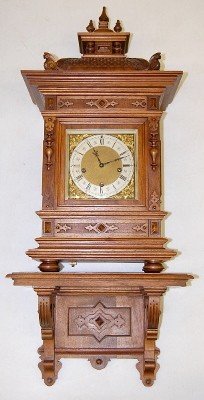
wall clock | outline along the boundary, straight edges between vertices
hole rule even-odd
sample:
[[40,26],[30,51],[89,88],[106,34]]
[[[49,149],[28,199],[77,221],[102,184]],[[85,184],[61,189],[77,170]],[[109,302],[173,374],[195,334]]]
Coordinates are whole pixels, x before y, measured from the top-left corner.
[[[91,20],[86,31],[78,34],[81,58],[58,59],[49,53],[44,54],[44,71],[21,71],[33,101],[38,106],[44,120],[42,210],[36,212],[42,220],[42,236],[36,239],[39,246],[26,253],[39,262],[40,273],[14,273],[10,275],[16,285],[32,286],[39,297],[39,314],[43,343],[39,350],[41,361],[39,365],[45,384],[52,385],[55,381],[61,365],[59,360],[64,357],[87,357],[94,368],[100,369],[105,367],[110,359],[120,357],[137,358],[141,378],[146,387],[153,384],[158,368],[157,360],[158,350],[155,344],[157,337],[160,313],[160,299],[169,286],[184,286],[191,276],[186,274],[159,273],[164,269],[163,263],[176,255],[175,251],[167,248],[161,225],[166,213],[161,208],[161,150],[159,124],[162,113],[173,98],[182,75],[181,71],[160,71],[160,53],[154,54],[149,61],[139,58],[126,58],[130,33],[123,32],[118,20],[113,30],[109,29],[109,20],[104,6],[97,30]],[[60,272],[62,262],[96,261],[132,262],[133,272],[129,274],[94,273],[90,274]],[[144,272],[134,273],[135,262],[140,262]]]

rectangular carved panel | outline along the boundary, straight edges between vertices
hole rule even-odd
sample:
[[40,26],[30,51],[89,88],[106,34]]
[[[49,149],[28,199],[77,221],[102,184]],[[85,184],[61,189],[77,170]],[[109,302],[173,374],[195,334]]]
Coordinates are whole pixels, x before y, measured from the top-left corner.
[[[134,112],[138,110],[147,110],[147,104],[148,98],[145,96],[125,96],[121,97],[117,96],[94,96],[94,95],[90,97],[86,96],[57,96],[57,110],[65,112],[73,112],[71,111],[77,112],[86,110],[87,112],[91,111],[92,112],[114,110],[119,113],[121,109],[129,109],[130,112],[134,110]],[[156,108],[156,101],[154,104]]]
[[68,334],[71,336],[80,336],[87,335],[94,336],[100,343],[103,339],[108,336],[130,336],[131,330],[131,309],[127,307],[106,307],[103,303],[99,301],[94,307],[79,307],[69,308],[68,327]]
[[62,288],[56,297],[56,348],[70,351],[76,349],[120,349],[125,351],[126,348],[141,348],[143,344],[144,318],[143,306],[144,300],[142,296],[138,294],[130,295],[112,295],[108,296],[104,294],[93,294],[85,295],[81,294],[76,296],[71,295]]
[[60,237],[58,236],[81,237],[95,237],[96,235],[99,237],[133,237],[131,238],[140,237],[148,237],[148,220],[142,219],[124,218],[117,221],[114,219],[104,219],[100,218],[94,219],[95,218],[90,219],[84,218],[84,220],[75,219],[68,218],[70,219],[55,219],[54,236]]

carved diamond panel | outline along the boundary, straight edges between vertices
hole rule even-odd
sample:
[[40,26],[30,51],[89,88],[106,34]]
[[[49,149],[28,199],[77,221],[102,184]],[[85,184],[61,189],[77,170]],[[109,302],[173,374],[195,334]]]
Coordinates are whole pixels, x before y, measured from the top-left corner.
[[89,231],[89,232],[94,231],[97,233],[106,233],[110,231],[113,231],[118,230],[118,227],[112,224],[102,223],[98,223],[94,224],[90,224],[86,226],[85,225],[85,229]]
[[118,105],[118,103],[116,101],[112,100],[108,100],[104,98],[100,98],[95,100],[91,99],[90,101],[86,102],[86,106],[87,105],[91,107],[95,106],[96,107],[99,109],[103,108],[114,107]]
[[79,336],[90,335],[95,337],[100,343],[103,339],[108,336],[130,336],[130,308],[126,307],[114,307],[108,308],[104,306],[100,301],[95,307],[78,307],[69,309],[69,318],[68,316],[69,323],[68,332],[69,336]]

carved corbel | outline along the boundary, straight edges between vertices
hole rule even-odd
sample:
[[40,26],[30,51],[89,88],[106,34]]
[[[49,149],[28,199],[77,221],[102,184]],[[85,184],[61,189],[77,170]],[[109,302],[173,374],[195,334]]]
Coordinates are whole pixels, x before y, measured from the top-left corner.
[[145,293],[144,302],[145,300],[145,327],[144,348],[144,352],[142,356],[138,358],[139,360],[137,367],[140,373],[142,382],[146,386],[152,386],[156,377],[156,373],[160,367],[157,363],[157,358],[160,350],[156,346],[156,341],[158,337],[158,332],[159,320],[161,311],[160,309],[161,297],[166,289],[163,289],[148,289]]
[[56,296],[55,289],[51,288],[34,288],[38,295],[38,306],[39,320],[41,328],[41,334],[43,342],[43,346],[39,350],[40,357],[41,361],[38,365],[41,371],[43,379],[46,385],[50,386],[54,384],[57,378],[58,372],[61,366],[60,362],[56,360],[55,355],[55,340],[54,319],[55,297]]

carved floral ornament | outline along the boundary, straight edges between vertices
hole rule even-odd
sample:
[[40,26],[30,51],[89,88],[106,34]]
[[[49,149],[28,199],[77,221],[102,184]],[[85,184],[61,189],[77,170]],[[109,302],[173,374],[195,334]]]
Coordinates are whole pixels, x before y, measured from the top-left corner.
[[160,117],[151,117],[148,119],[149,123],[149,127],[150,133],[153,132],[157,131],[159,127],[159,123]]
[[56,118],[54,117],[46,117],[44,118],[45,130],[47,132],[52,132],[54,130],[55,122]]

